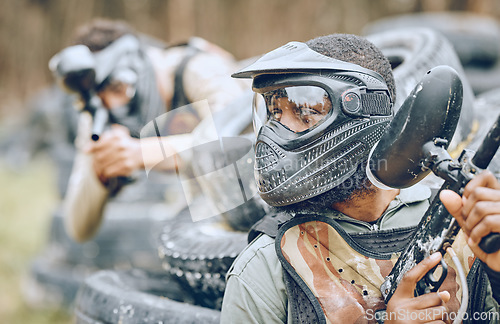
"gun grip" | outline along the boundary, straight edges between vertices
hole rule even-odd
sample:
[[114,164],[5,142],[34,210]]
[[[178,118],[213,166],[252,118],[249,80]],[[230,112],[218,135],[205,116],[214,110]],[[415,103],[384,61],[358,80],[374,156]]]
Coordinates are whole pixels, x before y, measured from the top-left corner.
[[435,280],[434,275],[433,275],[437,267],[437,266],[430,270],[417,284],[415,291],[415,297],[421,295],[426,294],[431,292],[435,292],[439,289],[446,278],[448,273],[448,266],[444,260],[444,258],[442,258],[440,263],[442,267],[442,272],[438,280]]
[[490,233],[482,239],[480,243],[479,242],[479,247],[485,252],[489,254],[497,251],[500,250],[500,233]]

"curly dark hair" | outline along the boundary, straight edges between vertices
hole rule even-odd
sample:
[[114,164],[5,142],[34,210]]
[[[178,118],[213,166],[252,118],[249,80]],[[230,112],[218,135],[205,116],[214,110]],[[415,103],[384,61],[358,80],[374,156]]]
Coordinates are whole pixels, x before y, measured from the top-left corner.
[[80,44],[85,45],[93,52],[99,51],[105,48],[117,39],[126,34],[136,34],[135,29],[126,22],[119,20],[113,20],[102,18],[96,18],[88,23],[77,28],[72,39],[72,45]]
[[347,62],[353,63],[376,72],[380,74],[384,78],[392,97],[393,102],[395,102],[396,96],[395,83],[390,63],[380,50],[372,43],[366,39],[355,35],[347,34],[332,34],[318,37],[305,42],[311,49],[323,55]]

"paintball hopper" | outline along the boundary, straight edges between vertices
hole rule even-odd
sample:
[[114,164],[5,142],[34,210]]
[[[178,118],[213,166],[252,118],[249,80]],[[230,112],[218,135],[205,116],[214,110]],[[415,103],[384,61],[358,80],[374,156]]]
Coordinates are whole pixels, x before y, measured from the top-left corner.
[[95,70],[96,62],[94,57],[89,48],[83,45],[75,45],[64,49],[53,57],[49,62],[49,67],[60,84],[66,89],[71,92],[75,92],[81,94],[91,92],[96,86],[95,78],[96,74]]
[[463,94],[462,83],[456,71],[448,66],[438,66],[428,71],[421,81],[417,84],[400,108],[378,143],[371,151],[367,168],[367,173],[370,180],[376,186],[384,189],[391,188],[404,188],[412,186],[421,180],[432,171],[422,164],[426,156],[422,148],[425,144],[438,138],[445,141],[439,144],[446,149],[456,129],[461,109]]

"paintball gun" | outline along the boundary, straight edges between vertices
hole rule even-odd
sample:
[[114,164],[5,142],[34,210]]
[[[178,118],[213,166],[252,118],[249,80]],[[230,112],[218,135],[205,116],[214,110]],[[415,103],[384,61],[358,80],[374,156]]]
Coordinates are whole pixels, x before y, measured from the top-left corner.
[[[120,123],[110,112],[104,105],[97,92],[107,80],[111,79],[124,82],[131,85],[135,84],[137,80],[137,74],[127,67],[119,66],[118,62],[129,53],[138,49],[139,45],[138,40],[134,37],[130,35],[125,35],[115,41],[103,50],[93,54],[88,47],[84,45],[76,45],[65,48],[54,56],[49,62],[49,67],[58,82],[66,91],[77,94],[80,98],[83,105],[82,111],[87,111],[92,116],[93,124],[92,122],[91,140],[98,141],[103,131],[113,123]],[[121,176],[114,179],[110,179],[108,187],[114,193],[123,185],[135,181],[130,177],[123,177]]]
[[[457,160],[452,159],[446,150],[449,142],[455,131],[460,113],[463,93],[461,80],[455,70],[446,66],[440,66],[428,71],[403,104],[379,142],[371,152],[367,172],[371,182],[380,187],[405,188],[417,183],[431,172],[445,180],[439,191],[449,189],[461,194],[469,181],[483,169],[487,168],[500,145],[500,115],[476,153],[464,149]],[[468,290],[463,270],[451,247],[460,228],[458,224],[442,204],[438,194],[432,201],[427,211],[417,227],[416,233],[381,286],[381,291],[386,303],[390,300],[406,272],[434,252],[449,253],[456,264],[464,289],[458,319],[462,319],[467,307]],[[434,268],[416,284],[415,295],[438,291],[447,274],[447,264],[441,259],[442,272],[440,278],[434,279]],[[492,233],[482,239],[480,246],[487,254],[500,250],[500,234]],[[378,167],[381,161],[386,163],[385,168]]]
[[97,87],[95,66],[96,62],[94,56],[86,46],[82,45],[76,45],[64,49],[50,60],[49,66],[58,81],[67,91],[78,94],[83,104],[82,110],[89,112],[93,119],[92,133],[91,138],[93,141],[97,141],[104,130],[109,121],[109,112],[104,106],[100,98],[95,91]]
[[89,112],[93,119],[92,135],[91,136],[92,140],[97,141],[104,130],[109,124],[121,122],[114,120],[113,116],[104,106],[100,98],[97,94],[97,89],[103,86],[106,80],[112,79],[116,81],[121,81],[133,86],[137,81],[137,75],[131,68],[119,65],[127,60],[130,53],[136,51],[139,47],[139,42],[133,35],[125,35],[115,41],[104,49],[96,53],[92,53],[88,47],[84,45],[76,45],[65,48],[54,56],[49,62],[49,67],[59,84],[69,92],[78,94],[83,103],[83,111]]

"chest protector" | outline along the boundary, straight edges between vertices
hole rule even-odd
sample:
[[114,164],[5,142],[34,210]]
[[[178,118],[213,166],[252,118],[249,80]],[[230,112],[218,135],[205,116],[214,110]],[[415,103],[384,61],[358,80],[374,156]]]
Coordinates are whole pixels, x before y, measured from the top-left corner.
[[[385,278],[390,272],[401,252],[411,238],[415,227],[386,230],[353,235],[347,234],[337,222],[324,216],[315,215],[292,218],[281,226],[276,237],[276,251],[279,259],[283,266],[286,286],[294,322],[301,323],[374,323],[383,318],[386,305],[379,289]],[[485,276],[474,276],[480,266],[466,243],[462,232],[460,232],[453,246],[468,276],[472,297],[485,294],[477,294],[485,284],[479,279]],[[445,254],[444,258],[449,267],[447,276],[440,290],[450,292],[451,298],[447,305],[450,312],[458,313],[462,294],[462,289],[454,264],[449,256]],[[474,307],[474,299],[470,299],[472,303],[469,308]],[[474,280],[481,281],[474,287]]]

